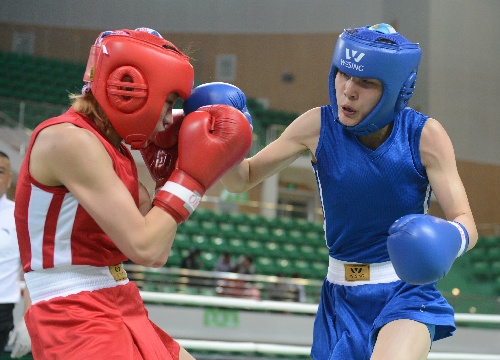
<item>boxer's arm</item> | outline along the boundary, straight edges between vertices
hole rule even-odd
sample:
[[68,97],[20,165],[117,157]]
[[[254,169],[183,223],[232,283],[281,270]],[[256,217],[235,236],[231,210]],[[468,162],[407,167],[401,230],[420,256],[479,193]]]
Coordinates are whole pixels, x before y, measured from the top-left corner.
[[477,230],[465,189],[458,173],[454,151],[452,143],[448,135],[445,130],[438,121],[430,118],[424,127],[421,138],[420,145],[421,160],[426,169],[432,190],[439,204],[445,215],[447,220],[453,220],[462,224],[466,229],[469,235],[469,250],[475,246],[478,238]]
[[145,216],[151,209],[152,207],[151,198],[149,193],[146,187],[140,182],[139,183],[139,209],[141,213],[141,214]]
[[112,160],[102,144],[95,135],[88,131],[69,124],[60,124],[44,129],[37,137],[30,157],[30,170],[33,177],[43,184],[50,186],[64,185],[123,253],[134,262],[146,266],[163,264],[167,259],[177,227],[175,220],[167,213],[157,208],[151,209],[146,216],[142,215],[129,191],[114,171]]
[[236,193],[240,193],[249,190],[267,178],[277,173],[287,167],[305,152],[315,153],[316,148],[319,136],[321,115],[321,108],[314,108],[301,115],[291,123],[281,135],[280,137],[268,145],[251,158],[246,159],[241,163],[233,168],[222,177],[221,181],[228,191]]
[[420,147],[421,160],[426,169],[430,184],[448,221],[430,215],[416,214],[407,215],[396,221],[390,228],[387,243],[388,252],[397,274],[402,280],[416,284],[424,284],[437,281],[446,275],[457,256],[461,256],[475,245],[478,235],[465,190],[458,173],[452,143],[442,126],[435,119],[428,119],[421,136]]

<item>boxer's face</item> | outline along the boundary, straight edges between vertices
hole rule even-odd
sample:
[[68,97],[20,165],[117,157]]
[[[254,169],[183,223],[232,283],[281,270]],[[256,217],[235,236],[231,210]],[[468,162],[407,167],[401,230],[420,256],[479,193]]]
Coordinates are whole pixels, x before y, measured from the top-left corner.
[[168,95],[166,100],[163,106],[161,114],[154,131],[152,137],[156,132],[165,130],[168,126],[172,124],[173,121],[172,112],[173,107],[179,97],[177,93],[173,92]]
[[344,125],[349,126],[354,126],[358,124],[371,112],[381,99],[383,91],[383,85],[379,80],[373,79],[354,77],[346,74],[339,70],[335,78],[335,85],[338,108],[339,121]]

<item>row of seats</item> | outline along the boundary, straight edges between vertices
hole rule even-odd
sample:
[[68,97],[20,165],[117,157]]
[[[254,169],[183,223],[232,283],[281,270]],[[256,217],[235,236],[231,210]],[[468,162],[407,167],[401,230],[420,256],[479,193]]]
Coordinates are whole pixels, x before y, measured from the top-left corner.
[[500,294],[500,236],[488,235],[490,236],[480,236],[476,245],[471,251],[467,253],[472,272],[478,281],[493,282],[498,290]]
[[[6,97],[67,106],[69,105],[68,93],[79,93],[83,84],[83,75],[87,64],[81,63],[76,63],[22,54],[0,51],[0,78],[4,81],[0,91],[0,97]],[[254,133],[259,146],[264,146],[266,139],[266,130],[268,126],[274,124],[288,126],[299,114],[288,112],[266,109],[255,99],[248,98],[247,106],[254,120]],[[39,123],[37,118],[33,127]],[[200,84],[196,80],[194,86]],[[181,107],[179,102],[175,107]],[[31,125],[29,118],[27,123]]]
[[[290,275],[298,273],[305,277],[317,279],[323,278],[326,272],[328,253],[325,243],[324,233],[322,224],[318,222],[310,222],[302,219],[276,218],[268,218],[260,215],[232,212],[228,213],[211,211],[206,209],[198,209],[189,220],[180,226],[174,246],[179,252],[185,252],[194,247],[199,247],[203,251],[208,271],[221,253],[227,251],[236,256],[248,254],[254,257],[258,273],[268,275],[275,275],[279,273]],[[500,236],[481,236],[475,248],[464,256],[464,266],[470,267],[472,275],[476,281],[483,282],[486,286],[493,285],[500,294]]]
[[[188,221],[179,226],[173,248],[174,252],[181,256],[196,247],[202,250],[204,270],[212,270],[221,253],[228,252],[236,258],[242,255],[248,255],[252,256],[258,274],[271,275],[301,276],[305,278],[320,279],[325,276],[328,262],[328,250],[325,244],[323,228],[321,223],[289,218],[270,218],[255,214],[248,214],[232,212],[228,213],[212,211],[205,209],[197,209]],[[172,253],[168,263],[172,266],[178,266],[180,260]]]
[[69,105],[68,93],[76,93],[80,91],[83,84],[82,80],[86,65],[79,63],[75,63],[53,59],[49,59],[22,54],[0,51],[0,77],[3,81],[3,85],[0,89],[0,96],[51,103],[65,106]]

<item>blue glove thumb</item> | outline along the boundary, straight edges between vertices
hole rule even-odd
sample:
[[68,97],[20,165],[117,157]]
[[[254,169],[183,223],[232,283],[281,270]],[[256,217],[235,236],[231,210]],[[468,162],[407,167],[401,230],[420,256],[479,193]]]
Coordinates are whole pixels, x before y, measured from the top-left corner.
[[239,88],[231,84],[220,82],[212,82],[200,85],[194,88],[189,98],[184,101],[183,106],[184,113],[187,115],[192,112],[203,106],[209,105],[222,104],[231,106],[241,111],[245,116],[253,128],[251,116],[246,105],[246,96]]

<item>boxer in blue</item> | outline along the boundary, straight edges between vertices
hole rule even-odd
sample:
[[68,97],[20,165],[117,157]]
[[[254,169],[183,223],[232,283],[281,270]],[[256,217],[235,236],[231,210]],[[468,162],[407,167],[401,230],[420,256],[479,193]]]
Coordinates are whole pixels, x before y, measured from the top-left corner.
[[[230,192],[244,192],[288,166],[304,152],[310,152],[323,209],[326,244],[329,249],[329,263],[314,327],[311,357],[318,360],[373,359],[426,359],[433,341],[452,335],[455,329],[453,309],[436,289],[436,282],[447,273],[455,259],[475,245],[478,235],[465,190],[457,170],[453,146],[446,132],[439,122],[406,106],[414,91],[421,51],[418,45],[409,41],[387,23],[345,30],[340,36],[335,47],[329,78],[330,104],[307,111],[290,124],[280,137],[251,158],[245,159],[222,177],[223,184]],[[447,218],[441,219],[427,214],[432,191]]]

